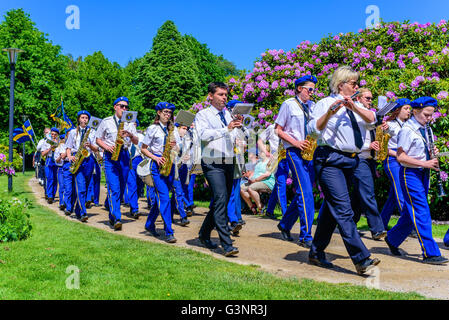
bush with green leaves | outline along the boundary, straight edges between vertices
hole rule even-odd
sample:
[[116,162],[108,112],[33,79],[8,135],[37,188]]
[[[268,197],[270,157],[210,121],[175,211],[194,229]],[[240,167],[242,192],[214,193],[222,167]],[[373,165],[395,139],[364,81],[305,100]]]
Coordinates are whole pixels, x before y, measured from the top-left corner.
[[28,200],[23,201],[16,198],[10,199],[6,199],[0,196],[0,242],[4,242],[22,240],[27,239],[31,235],[32,225],[30,220],[30,216],[27,211],[29,206]]

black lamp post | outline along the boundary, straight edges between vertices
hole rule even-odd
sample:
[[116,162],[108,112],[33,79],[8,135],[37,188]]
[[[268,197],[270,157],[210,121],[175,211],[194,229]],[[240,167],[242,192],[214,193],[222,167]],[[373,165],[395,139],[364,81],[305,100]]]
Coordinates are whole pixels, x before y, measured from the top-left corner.
[[[9,162],[13,163],[13,140],[14,118],[14,97],[15,75],[15,66],[19,53],[23,52],[25,51],[20,49],[14,48],[6,48],[2,50],[8,52],[8,57],[10,64],[11,73],[10,82],[10,99],[9,122]],[[12,190],[12,177],[13,176],[9,175],[8,180],[8,191],[11,192]]]

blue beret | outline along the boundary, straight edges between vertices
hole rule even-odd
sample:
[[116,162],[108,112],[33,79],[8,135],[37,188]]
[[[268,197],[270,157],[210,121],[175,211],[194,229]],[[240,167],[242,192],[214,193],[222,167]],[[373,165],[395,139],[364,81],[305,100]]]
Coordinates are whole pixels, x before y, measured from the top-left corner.
[[227,107],[228,109],[232,109],[237,103],[242,103],[241,101],[237,100],[233,99],[235,100],[232,100],[227,103]]
[[410,104],[412,108],[424,108],[429,106],[437,108],[438,107],[438,103],[437,100],[431,97],[424,96],[426,97],[421,97],[416,99],[412,101],[411,102]]
[[54,127],[50,129],[52,130],[51,131],[57,132],[59,136],[60,132],[59,129],[55,127]]
[[297,79],[295,82],[295,88],[302,83],[308,82],[312,82],[316,84],[317,82],[317,78],[315,76],[311,75],[306,75],[302,77]]
[[136,118],[136,127],[139,127],[140,123]]
[[82,115],[87,115],[89,118],[89,120],[91,116],[89,112],[85,110],[82,110],[77,113],[77,118],[78,118]]
[[169,109],[173,111],[174,112],[176,107],[175,106],[174,104],[166,102],[160,102],[155,106],[156,111],[159,111],[165,109]]
[[181,126],[180,125],[180,124],[176,122],[174,125],[177,127]]
[[62,139],[66,138],[65,137],[65,134],[61,134],[59,138]]
[[397,110],[399,108],[403,107],[405,105],[410,105],[411,101],[409,99],[405,98],[401,98],[395,101],[397,104],[391,111],[391,112]]
[[114,101],[113,106],[115,106],[118,102],[123,101],[127,102],[129,105],[129,101],[127,97],[125,97],[123,96],[118,98]]

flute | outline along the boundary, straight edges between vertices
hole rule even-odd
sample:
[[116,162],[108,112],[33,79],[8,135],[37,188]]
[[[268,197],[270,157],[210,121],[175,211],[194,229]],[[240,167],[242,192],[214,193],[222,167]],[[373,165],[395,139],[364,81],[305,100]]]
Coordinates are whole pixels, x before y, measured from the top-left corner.
[[[433,134],[430,126],[427,122],[425,126],[425,131],[428,138],[429,144],[429,152],[431,156],[431,158],[436,158],[437,156],[435,153],[435,146]],[[442,197],[446,196],[440,174],[440,172],[437,172],[437,193],[438,197]]]
[[[340,102],[333,106],[331,109],[332,112],[336,110],[343,102],[344,104],[343,100],[342,102]],[[361,92],[357,91],[350,97],[352,101],[353,100],[357,97],[356,96]]]

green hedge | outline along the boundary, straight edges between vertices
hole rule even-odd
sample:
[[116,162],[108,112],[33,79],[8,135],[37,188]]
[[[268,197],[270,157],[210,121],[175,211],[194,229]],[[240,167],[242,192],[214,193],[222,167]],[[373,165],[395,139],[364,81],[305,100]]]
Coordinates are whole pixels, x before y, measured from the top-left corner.
[[0,242],[4,242],[22,240],[27,239],[31,234],[32,227],[28,210],[29,205],[28,201],[23,201],[16,198],[10,199],[5,199],[4,196],[0,196]]

